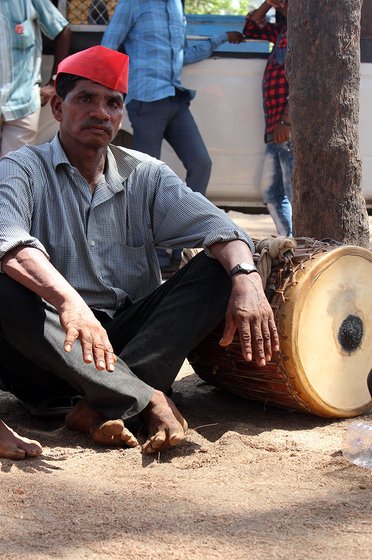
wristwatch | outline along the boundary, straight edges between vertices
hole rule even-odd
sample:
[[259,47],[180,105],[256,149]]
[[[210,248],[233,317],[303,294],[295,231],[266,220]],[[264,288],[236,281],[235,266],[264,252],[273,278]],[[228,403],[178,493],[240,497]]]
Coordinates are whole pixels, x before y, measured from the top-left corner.
[[244,274],[250,274],[254,272],[258,272],[257,267],[252,264],[242,262],[238,264],[231,270],[231,271],[229,275],[230,277],[231,278],[237,274],[243,273]]

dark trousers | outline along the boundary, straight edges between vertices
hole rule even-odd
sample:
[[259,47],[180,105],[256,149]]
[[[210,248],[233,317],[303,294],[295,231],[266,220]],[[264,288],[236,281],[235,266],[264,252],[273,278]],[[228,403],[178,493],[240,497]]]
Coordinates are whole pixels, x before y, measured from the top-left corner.
[[145,408],[153,394],[153,388],[167,391],[171,386],[184,360],[193,348],[223,320],[231,288],[231,283],[225,271],[218,262],[200,253],[166,282],[149,295],[121,310],[112,318],[100,311],[95,313],[107,331],[115,352],[119,357],[114,372],[97,371],[94,366],[83,362],[80,344],[77,340],[70,353],[65,353],[63,349],[65,334],[60,325],[56,310],[32,292],[4,274],[0,274],[0,378],[2,387],[24,401],[37,402],[46,397],[79,393],[85,395],[91,406],[109,418],[131,418]]
[[153,102],[145,102],[134,100],[130,101],[127,107],[128,116],[133,128],[133,149],[146,153],[160,159],[162,140],[166,140],[174,150],[186,169],[186,183],[193,190],[205,195],[210,177],[212,162],[197,126],[189,109],[190,100],[188,94],[177,90],[176,95]]

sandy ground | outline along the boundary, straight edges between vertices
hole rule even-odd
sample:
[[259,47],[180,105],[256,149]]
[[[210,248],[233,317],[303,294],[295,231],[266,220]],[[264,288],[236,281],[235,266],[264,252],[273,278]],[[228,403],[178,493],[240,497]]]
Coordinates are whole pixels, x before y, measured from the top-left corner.
[[[207,385],[194,374],[186,362],[174,385],[176,403],[191,425],[184,446],[157,455],[144,458],[138,449],[106,449],[92,446],[88,438],[67,430],[60,420],[42,421],[30,418],[17,400],[0,392],[0,416],[21,433],[39,439],[45,448],[41,458],[14,463],[0,459],[1,508],[0,556],[2,560],[58,558],[62,560],[101,559],[176,559],[183,560],[268,558],[273,559],[370,559],[372,554],[371,507],[372,474],[368,470],[349,464],[341,454],[342,436],[352,420],[331,420],[255,403],[227,394]],[[254,237],[261,237],[274,232],[268,216],[243,217],[235,212],[232,217],[247,227]],[[372,412],[365,418],[372,423]]]

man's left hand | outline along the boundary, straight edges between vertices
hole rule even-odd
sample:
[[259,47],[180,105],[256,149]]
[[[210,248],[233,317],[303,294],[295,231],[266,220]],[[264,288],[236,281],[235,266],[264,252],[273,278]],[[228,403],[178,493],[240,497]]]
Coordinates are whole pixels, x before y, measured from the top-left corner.
[[279,339],[272,310],[264,293],[261,278],[256,272],[248,275],[242,274],[234,276],[232,280],[232,290],[226,314],[224,333],[219,344],[224,347],[228,346],[233,340],[237,328],[238,329],[243,356],[246,361],[250,361],[254,358],[259,366],[264,366],[271,359],[273,352],[279,351]]
[[228,38],[228,42],[230,43],[237,44],[241,43],[245,38],[243,34],[237,31],[230,31],[226,32]]

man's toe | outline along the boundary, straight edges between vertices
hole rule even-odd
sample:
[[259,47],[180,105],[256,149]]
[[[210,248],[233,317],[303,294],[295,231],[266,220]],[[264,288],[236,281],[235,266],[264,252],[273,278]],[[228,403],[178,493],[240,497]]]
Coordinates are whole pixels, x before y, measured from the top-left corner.
[[135,447],[138,445],[138,441],[135,437],[125,426],[121,434],[121,438],[123,442],[127,445],[131,447]]
[[124,424],[122,420],[109,420],[102,423],[99,428],[102,433],[106,436],[111,437],[119,436],[124,430]]
[[148,454],[155,453],[164,448],[166,448],[165,446],[167,437],[166,436],[166,429],[159,429],[154,435],[147,440],[143,446],[143,451]]
[[26,450],[26,455],[29,457],[35,457],[41,454],[42,452],[42,447],[36,444],[31,444]]
[[185,439],[185,432],[180,430],[176,430],[172,432],[171,432],[169,436],[169,444],[172,446],[174,446],[181,442]]
[[10,459],[13,460],[21,460],[25,458],[26,456],[26,451],[20,448],[16,448],[9,451],[8,451],[4,454],[4,458]]

